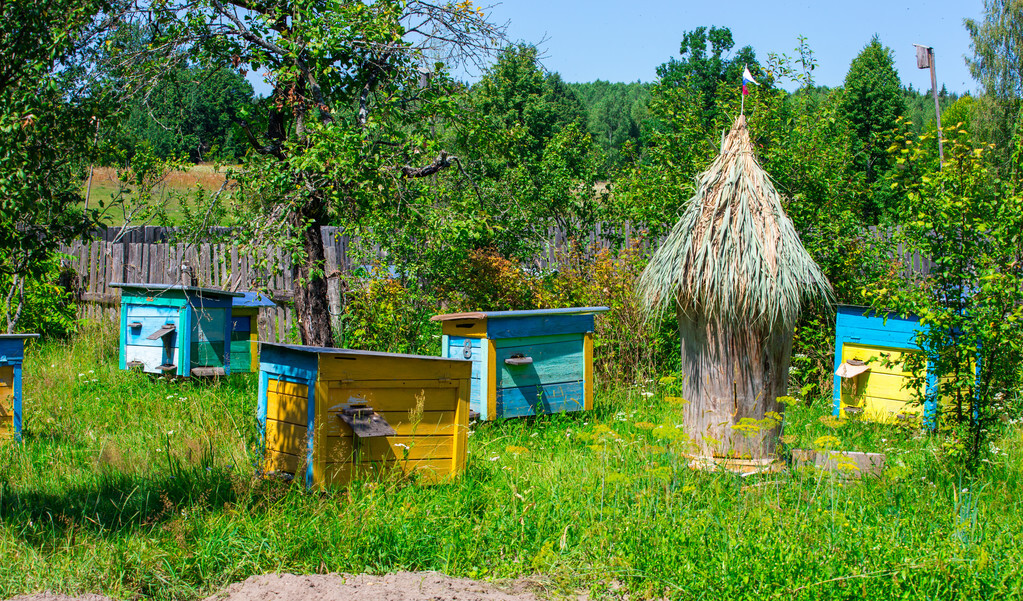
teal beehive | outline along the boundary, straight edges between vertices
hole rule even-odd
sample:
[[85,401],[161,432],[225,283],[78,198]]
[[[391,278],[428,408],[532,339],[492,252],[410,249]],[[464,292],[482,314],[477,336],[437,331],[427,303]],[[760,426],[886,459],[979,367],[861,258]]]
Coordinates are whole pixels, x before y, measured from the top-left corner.
[[593,407],[593,336],[596,313],[607,311],[608,307],[583,307],[535,310],[476,312],[439,315],[430,319],[442,323],[442,356],[473,361],[470,401],[471,410],[484,420],[586,410]]
[[184,376],[227,375],[231,373],[231,356],[232,300],[243,295],[237,293],[191,286],[173,285],[115,283],[110,286],[121,288],[120,369],[140,369],[148,373]]

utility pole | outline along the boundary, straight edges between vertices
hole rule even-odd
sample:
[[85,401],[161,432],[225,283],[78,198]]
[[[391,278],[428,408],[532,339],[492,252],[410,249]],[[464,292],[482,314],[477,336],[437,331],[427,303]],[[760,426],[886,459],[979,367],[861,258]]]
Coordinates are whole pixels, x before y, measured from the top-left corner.
[[932,92],[935,104],[936,112],[936,120],[938,135],[939,163],[939,168],[943,168],[943,136],[941,122],[940,108],[936,80],[934,53],[933,48],[919,44],[914,44],[916,50],[918,69],[924,69],[929,68],[930,72],[932,87]]

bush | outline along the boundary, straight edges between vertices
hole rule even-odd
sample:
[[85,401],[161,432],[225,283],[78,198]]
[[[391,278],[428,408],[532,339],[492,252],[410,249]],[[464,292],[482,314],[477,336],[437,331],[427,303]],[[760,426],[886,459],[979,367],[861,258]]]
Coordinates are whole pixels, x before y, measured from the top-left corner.
[[46,337],[67,337],[78,330],[76,299],[80,282],[77,274],[67,263],[68,257],[60,255],[48,260],[40,276],[32,278],[6,276],[0,277],[0,315],[3,331],[38,333]]

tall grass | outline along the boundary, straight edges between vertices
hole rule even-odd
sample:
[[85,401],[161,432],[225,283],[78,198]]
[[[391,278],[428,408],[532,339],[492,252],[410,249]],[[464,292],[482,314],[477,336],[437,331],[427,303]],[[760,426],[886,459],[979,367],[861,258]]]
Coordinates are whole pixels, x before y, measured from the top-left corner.
[[650,381],[639,387],[601,391],[594,412],[483,424],[473,428],[467,472],[453,484],[424,487],[392,478],[358,483],[345,491],[309,492],[298,486],[256,479],[255,378],[245,375],[212,385],[157,380],[116,370],[116,338],[109,330],[93,329],[69,344],[41,344],[30,349],[26,373],[26,430],[24,444],[0,447],[0,598],[31,591],[98,592],[121,598],[194,599],[255,573],[439,569],[452,575],[485,578],[543,574],[557,587],[605,593],[708,599],[1009,598],[1021,591],[1020,431],[1010,426],[998,444],[1001,448],[980,479],[970,482],[945,468],[939,457],[940,440],[911,430],[830,421],[824,409],[798,408],[789,412],[784,431],[804,444],[831,435],[835,447],[887,451],[891,465],[884,478],[851,483],[827,474],[795,471],[749,477],[689,470],[676,425],[681,423],[682,402]]

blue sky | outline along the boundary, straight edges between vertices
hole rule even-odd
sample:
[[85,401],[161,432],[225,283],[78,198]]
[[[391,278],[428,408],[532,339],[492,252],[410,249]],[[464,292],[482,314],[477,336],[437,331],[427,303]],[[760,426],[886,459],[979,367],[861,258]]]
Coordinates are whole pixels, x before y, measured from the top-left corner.
[[800,0],[796,1],[748,0],[591,0],[584,2],[561,0],[509,0],[488,10],[494,22],[508,22],[508,33],[511,40],[537,44],[546,54],[544,64],[569,82],[606,81],[654,81],[656,66],[677,55],[683,32],[702,25],[728,26],[738,46],[752,45],[763,62],[768,52],[792,54],[800,35],[806,36],[819,62],[814,74],[818,85],[840,86],[851,62],[876,32],[883,43],[895,51],[896,66],[903,84],[930,90],[929,71],[916,69],[914,42],[934,46],[939,87],[943,82],[951,92],[975,91],[977,87],[964,63],[963,56],[970,54],[970,39],[963,26],[963,18],[982,18],[983,0]]

